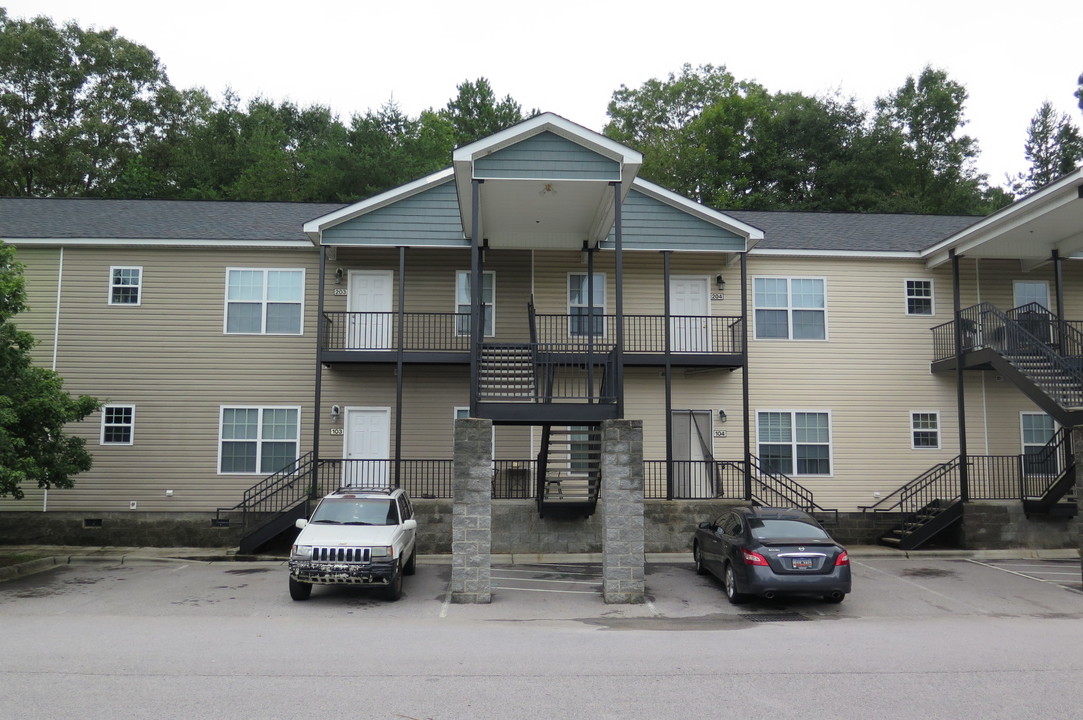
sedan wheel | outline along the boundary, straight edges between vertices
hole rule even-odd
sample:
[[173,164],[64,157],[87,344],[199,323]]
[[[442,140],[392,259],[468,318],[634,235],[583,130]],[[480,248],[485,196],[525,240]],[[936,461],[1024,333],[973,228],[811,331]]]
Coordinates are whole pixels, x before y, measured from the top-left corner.
[[737,591],[736,579],[734,571],[731,565],[727,565],[724,574],[724,585],[727,598],[731,604],[739,604],[744,602],[748,599],[746,595]]
[[696,575],[705,575],[707,571],[704,565],[700,548],[698,544],[694,544],[693,551],[693,555]]

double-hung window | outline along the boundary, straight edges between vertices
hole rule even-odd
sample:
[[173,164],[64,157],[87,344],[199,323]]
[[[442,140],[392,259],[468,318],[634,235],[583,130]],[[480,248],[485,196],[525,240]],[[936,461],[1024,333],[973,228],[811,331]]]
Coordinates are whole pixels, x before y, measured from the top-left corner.
[[[471,330],[471,320],[473,309],[473,304],[471,271],[456,271],[456,311],[459,315],[456,324],[456,334],[461,335],[469,335]],[[491,338],[494,334],[495,322],[495,273],[486,270],[482,275],[482,283],[483,291],[481,300],[483,306],[484,328],[484,335]]]
[[930,316],[934,314],[933,295],[933,284],[931,280],[907,279],[905,283],[906,301],[906,315]]
[[135,405],[120,405],[103,405],[101,412],[101,426],[100,445],[130,445],[134,443],[134,427]]
[[826,340],[826,308],[825,279],[817,278],[758,277],[754,279],[755,337],[761,339]]
[[110,268],[110,286],[109,305],[137,306],[141,304],[141,291],[142,267],[121,267],[115,266]]
[[[605,335],[605,273],[593,273],[593,288],[590,288],[589,275],[585,273],[573,273],[568,275],[568,294],[569,336],[574,337],[601,337]],[[593,304],[591,300],[591,289],[593,293]]]
[[1055,476],[1059,470],[1059,454],[1047,446],[1056,433],[1056,426],[1052,417],[1043,413],[1035,413],[1023,412],[1021,416],[1021,425],[1024,472],[1026,476]]
[[910,412],[912,449],[940,449],[940,431],[939,412]]
[[233,268],[227,271],[225,333],[233,334],[300,335],[302,331],[304,281],[304,269],[263,269]]
[[758,413],[758,454],[766,470],[791,475],[831,475],[831,452],[830,417],[828,412],[782,411],[764,411]]
[[222,407],[220,419],[220,445],[219,474],[269,474],[277,472],[296,460],[298,456],[300,407]]

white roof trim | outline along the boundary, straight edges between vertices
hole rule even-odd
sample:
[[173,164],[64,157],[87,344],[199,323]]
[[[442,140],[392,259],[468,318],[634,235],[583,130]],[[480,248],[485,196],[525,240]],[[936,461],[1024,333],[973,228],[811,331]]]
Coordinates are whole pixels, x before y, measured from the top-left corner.
[[446,168],[437,172],[414,181],[394,188],[305,223],[302,230],[314,240],[318,242],[320,232],[364,214],[368,213],[447,182],[453,177],[453,168]]
[[890,251],[884,252],[866,251],[833,250],[789,248],[756,248],[748,252],[753,256],[772,256],[842,258],[886,259],[909,260],[920,261],[922,257],[921,253],[916,251]]
[[492,135],[456,149],[453,153],[453,164],[468,163],[540,133],[548,131],[589,148],[624,165],[629,164],[638,166],[642,164],[642,154],[601,134],[574,123],[552,112],[545,112]]
[[764,232],[758,228],[684,197],[663,187],[637,177],[632,183],[632,187],[650,197],[710,223],[728,230],[738,235],[743,236],[750,241],[749,249],[764,238]]
[[1051,184],[955,233],[921,252],[930,268],[948,261],[950,249],[961,255],[1004,232],[1015,228],[1050,210],[1080,199],[1080,194],[1083,190],[1083,168],[1079,168]]
[[312,243],[304,240],[288,240],[222,239],[118,238],[2,238],[5,243],[29,246],[86,246],[127,247],[237,247],[252,248],[301,249],[309,250],[313,248]]

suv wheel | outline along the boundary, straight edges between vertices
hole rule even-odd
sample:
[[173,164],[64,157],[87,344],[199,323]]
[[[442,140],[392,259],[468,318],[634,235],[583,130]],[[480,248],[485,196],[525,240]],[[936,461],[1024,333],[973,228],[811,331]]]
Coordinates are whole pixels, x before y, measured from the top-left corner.
[[289,590],[291,598],[296,601],[301,601],[306,600],[310,597],[312,590],[312,584],[301,582],[296,580],[291,577],[289,580]]
[[408,560],[403,568],[403,574],[410,576],[414,575],[416,572],[416,545]]
[[384,589],[384,596],[387,601],[396,601],[401,597],[403,582],[403,569],[400,563],[389,583]]

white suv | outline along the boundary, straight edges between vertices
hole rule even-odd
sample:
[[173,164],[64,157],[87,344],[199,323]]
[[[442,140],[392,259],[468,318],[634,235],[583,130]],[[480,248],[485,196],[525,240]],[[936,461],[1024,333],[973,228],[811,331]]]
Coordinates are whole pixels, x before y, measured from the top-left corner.
[[289,590],[293,600],[305,600],[310,596],[313,584],[344,584],[382,587],[387,600],[396,600],[401,596],[403,576],[414,574],[416,563],[416,521],[410,501],[404,490],[344,487],[322,498],[309,520],[299,519],[295,525],[301,530],[292,548],[289,563]]

